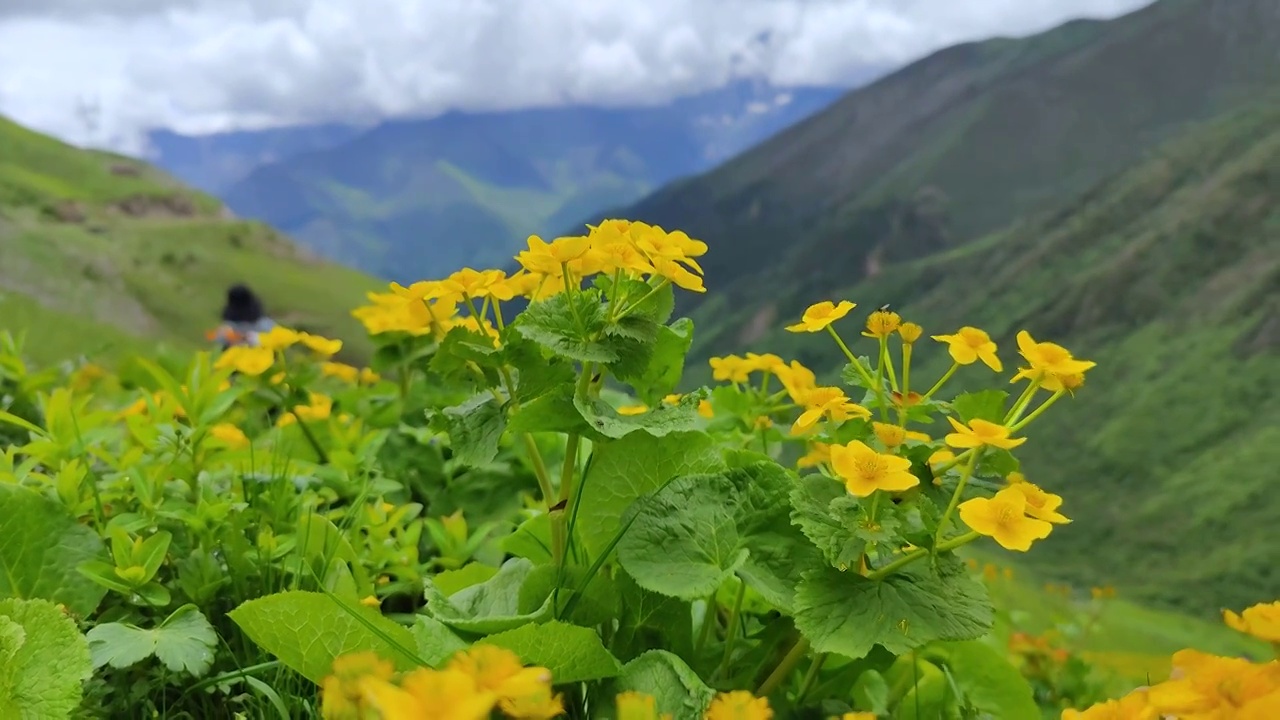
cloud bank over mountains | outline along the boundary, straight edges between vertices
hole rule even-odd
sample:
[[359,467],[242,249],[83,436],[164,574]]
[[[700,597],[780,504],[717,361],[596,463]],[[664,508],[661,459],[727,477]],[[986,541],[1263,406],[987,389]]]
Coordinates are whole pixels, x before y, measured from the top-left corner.
[[1111,17],[1147,4],[1146,0],[554,0],[17,0],[0,0],[0,112],[68,140],[138,152],[147,129],[159,127],[194,133],[332,121],[369,122],[390,117],[427,116],[451,109],[492,110],[579,103],[602,105],[654,104],[713,87],[739,76],[761,77],[779,85],[844,85],[873,68],[891,67],[961,40],[1036,32],[1075,17]]

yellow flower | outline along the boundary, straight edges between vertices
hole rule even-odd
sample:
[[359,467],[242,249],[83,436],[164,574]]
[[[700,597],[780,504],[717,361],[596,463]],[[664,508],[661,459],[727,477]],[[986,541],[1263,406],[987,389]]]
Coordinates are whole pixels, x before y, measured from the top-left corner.
[[931,467],[936,467],[955,459],[955,454],[946,448],[942,448],[932,453],[928,460]]
[[713,379],[717,381],[739,383],[745,382],[749,379],[750,367],[743,358],[735,355],[731,355],[723,357],[711,357],[708,362],[713,372]]
[[545,683],[537,686],[528,694],[510,698],[505,698],[500,701],[500,707],[507,717],[522,720],[550,720],[564,715],[563,697],[558,694],[554,694],[550,685]]
[[817,387],[815,373],[798,362],[793,360],[790,364],[777,366],[774,370],[793,402],[802,406],[808,393]]
[[[1269,705],[1275,709],[1272,699],[1280,685],[1280,662],[1252,663],[1240,658],[1222,657],[1188,649],[1173,654],[1171,678],[1175,678],[1150,688],[1148,694],[1149,703],[1159,714],[1195,720],[1215,718],[1237,718],[1263,710]],[[1257,714],[1258,718],[1276,716]]]
[[1067,709],[1063,711],[1062,720],[1160,720],[1157,711],[1148,704],[1147,690],[1140,689],[1132,692],[1118,700],[1110,700],[1094,705],[1086,710],[1082,711]]
[[770,720],[773,716],[773,712],[769,705],[767,698],[756,698],[748,691],[734,691],[726,693],[720,693],[713,699],[704,716],[704,720]]
[[298,405],[293,408],[293,412],[299,420],[316,421],[327,419],[331,415],[332,407],[332,399],[325,395],[319,393],[311,392],[309,395],[310,401],[308,405]]
[[1036,485],[1025,480],[1024,476],[1020,473],[1010,473],[1008,480],[1009,486],[1016,489],[1022,493],[1026,499],[1027,505],[1027,511],[1030,516],[1055,524],[1066,524],[1072,521],[1059,513],[1058,508],[1063,504],[1063,497],[1044,491]]
[[525,269],[532,273],[538,273],[559,278],[563,272],[563,265],[586,254],[591,244],[588,237],[561,237],[549,244],[536,235],[530,235],[527,240],[528,250],[522,251],[515,258]]
[[669,394],[663,397],[661,402],[665,405],[674,405],[678,403],[683,395],[676,393],[678,394]]
[[877,490],[902,491],[916,486],[919,482],[918,478],[909,472],[912,461],[905,458],[877,452],[860,441],[853,441],[845,445],[832,445],[830,449],[832,470],[844,481],[848,491],[858,497],[867,497]]
[[380,607],[380,600],[375,596],[371,595],[365,597],[360,600],[360,604],[367,607],[374,608]]
[[264,347],[234,346],[223,352],[215,363],[215,369],[231,369],[239,373],[250,376],[260,376],[274,365],[275,357],[273,351]]
[[335,362],[325,362],[321,364],[321,372],[323,376],[334,377],[346,382],[355,383],[359,377],[360,372],[357,368],[343,363]]
[[360,717],[361,689],[361,681],[366,678],[385,681],[389,681],[394,673],[394,666],[389,662],[378,657],[376,653],[366,651],[347,654],[334,659],[332,674],[324,678],[321,684],[321,707],[323,718],[335,720],[354,720]]
[[445,300],[462,300],[469,297],[475,301],[489,296],[496,286],[504,295],[506,290],[502,283],[505,278],[505,273],[498,270],[478,271],[468,267],[452,273],[444,280],[440,282],[438,298]]
[[211,427],[209,431],[210,436],[220,442],[234,449],[248,446],[250,442],[244,432],[234,424],[226,423],[220,423]]
[[271,352],[282,351],[295,344],[300,340],[300,336],[297,332],[282,326],[277,325],[267,332],[258,336],[259,347]]
[[316,354],[323,357],[329,357],[338,353],[341,349],[343,345],[343,341],[336,339],[329,339],[319,336],[303,333],[298,334],[299,341]]
[[1051,523],[1026,516],[1026,499],[1022,492],[1013,488],[1001,489],[993,498],[975,498],[961,503],[958,508],[962,521],[979,534],[994,538],[1003,548],[1026,552],[1034,540],[1047,538],[1052,529]]
[[491,690],[479,686],[474,677],[460,670],[450,668],[440,671],[421,668],[406,675],[401,682],[402,690],[415,701],[415,705],[406,704],[401,714],[390,715],[386,706],[373,705],[382,712],[382,720],[419,720],[426,718],[445,720],[483,720],[489,718],[498,698],[497,694]]
[[839,387],[823,387],[813,389],[807,393],[802,404],[807,408],[797,419],[792,426],[792,433],[797,435],[807,432],[825,417],[835,422],[842,422],[855,417],[868,418],[872,415],[868,409],[851,401]]
[[626,416],[633,416],[643,414],[649,411],[648,405],[643,404],[637,404],[633,405],[628,405],[617,408],[618,414]]
[[1055,392],[1083,384],[1083,373],[1096,366],[1095,362],[1075,359],[1068,350],[1057,344],[1046,342],[1036,342],[1026,330],[1018,332],[1017,339],[1021,355],[1028,361],[1030,367],[1020,368],[1013,381],[1025,378],[1038,383],[1048,391]]
[[885,338],[897,331],[901,323],[901,319],[897,312],[878,310],[869,315],[866,325],[867,330],[861,334],[867,337]]
[[980,360],[991,369],[997,372],[1001,372],[1003,368],[1002,363],[996,355],[997,347],[987,333],[977,328],[967,326],[961,328],[957,333],[950,335],[940,335],[932,336],[933,340],[948,344],[948,351],[955,363],[961,365],[968,365]]
[[814,467],[822,463],[830,463],[830,445],[826,443],[816,442],[810,442],[808,453],[797,461],[798,468]]
[[923,332],[923,328],[917,323],[907,322],[900,325],[898,329],[898,333],[904,343],[909,345],[915,343],[921,336]]
[[714,410],[712,405],[709,400],[703,399],[698,402],[697,411],[699,415],[705,418],[710,419],[714,417]]
[[1273,643],[1280,643],[1280,601],[1265,604],[1260,603],[1246,609],[1239,615],[1230,610],[1224,610],[1224,621],[1230,627],[1236,630]]
[[635,691],[627,691],[619,694],[615,697],[616,713],[617,720],[671,720],[672,716],[666,713],[659,715],[657,711],[655,697]]
[[841,716],[841,720],[877,720],[877,715],[872,712],[867,712],[851,712],[845,713]]
[[878,422],[872,423],[874,433],[879,440],[888,448],[893,448],[902,444],[905,440],[907,436],[907,431],[903,427],[886,423]]
[[550,687],[551,673],[547,668],[537,667],[524,668],[519,659],[513,652],[496,646],[482,643],[460,652],[449,661],[446,669],[460,671],[473,678],[480,689],[494,692],[502,703],[513,702],[535,695],[543,687]]
[[801,322],[785,327],[790,332],[820,332],[836,321],[846,316],[851,310],[855,308],[857,304],[847,301],[841,301],[838,305],[830,301],[823,301],[809,306],[803,314]]
[[360,370],[359,379],[360,383],[367,384],[372,384],[381,379],[378,373],[369,368],[363,368]]
[[967,426],[948,416],[948,420],[956,432],[947,434],[945,438],[946,445],[956,448],[976,448],[984,445],[1004,449],[1012,449],[1026,442],[1026,438],[1009,438],[1010,431],[1006,426],[979,419],[973,419]]

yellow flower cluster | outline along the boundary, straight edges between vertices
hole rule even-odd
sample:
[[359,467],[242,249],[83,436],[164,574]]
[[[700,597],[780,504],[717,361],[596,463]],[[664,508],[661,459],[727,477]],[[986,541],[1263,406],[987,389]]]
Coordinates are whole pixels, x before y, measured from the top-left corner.
[[341,340],[332,339],[297,331],[281,326],[276,326],[266,333],[259,335],[258,346],[238,345],[227,349],[220,354],[215,364],[218,369],[231,369],[244,375],[255,377],[263,374],[273,367],[279,354],[296,345],[305,347],[318,357],[327,359],[338,353],[341,349],[343,344]]
[[[800,322],[786,327],[790,332],[830,333],[864,381],[880,398],[882,412],[891,404],[898,413],[898,423],[874,422],[874,435],[884,449],[876,449],[858,440],[835,446],[814,441],[798,465],[805,467],[826,464],[854,496],[867,497],[879,490],[899,493],[920,484],[910,470],[911,462],[896,451],[908,440],[931,443],[928,435],[907,429],[907,409],[930,397],[961,366],[981,362],[994,371],[1003,371],[996,344],[985,331],[967,325],[953,334],[931,336],[936,341],[946,345],[954,365],[924,396],[909,390],[911,347],[923,334],[923,329],[885,307],[868,315],[862,335],[880,341],[879,372],[886,372],[891,391],[884,393],[881,378],[871,378],[868,369],[856,359],[833,326],[858,306],[844,300],[816,302],[804,311]],[[1020,352],[1026,363],[1012,380],[1029,380],[1029,387],[1001,423],[977,418],[964,423],[948,415],[952,431],[943,438],[947,448],[937,450],[928,461],[940,473],[968,457],[963,483],[972,472],[977,451],[987,448],[1011,450],[1026,442],[1026,438],[1013,435],[1064,393],[1081,386],[1085,372],[1096,363],[1077,359],[1061,345],[1037,341],[1024,330],[1016,336]],[[1047,537],[1053,525],[1070,521],[1058,512],[1063,499],[1040,489],[1015,473],[1009,479],[1009,486],[991,498],[977,498],[959,504],[961,519],[979,534],[992,537],[1007,549],[1027,551],[1033,541]],[[812,431],[823,419],[837,424],[853,418],[871,419],[871,411],[851,401],[840,388],[816,386],[813,374],[794,363],[788,366],[773,355],[717,358],[711,360],[715,379],[743,384],[755,370],[779,376],[802,413],[793,426],[794,435]],[[899,385],[886,341],[896,333],[902,344],[902,381]],[[1023,418],[1027,405],[1037,389],[1047,390],[1054,396]]]
[[[507,717],[523,720],[549,720],[564,714],[563,698],[553,693],[551,673],[543,667],[524,667],[513,652],[497,646],[478,644],[459,652],[440,670],[421,668],[402,674],[397,681],[393,665],[371,652],[352,653],[335,659],[332,673],[322,681],[322,717],[328,720],[475,720],[489,717],[496,708]],[[717,694],[704,713],[704,720],[771,720],[774,714],[766,698],[758,698],[745,690]],[[617,720],[671,720],[671,713],[659,713],[654,696],[630,690],[614,697]]]
[[541,667],[524,667],[513,652],[493,645],[479,644],[457,654],[441,669],[420,668],[404,674],[396,681],[393,665],[370,652],[355,653],[334,659],[333,673],[322,682],[322,716],[327,720],[364,720],[373,716],[384,720],[482,720],[498,708],[506,717],[528,720],[546,720],[560,716],[564,711],[562,698],[552,692],[550,671]]
[[[372,335],[394,332],[441,337],[451,329],[460,326],[495,335],[495,327],[489,319],[490,309],[498,331],[504,323],[499,304],[517,297],[539,301],[579,286],[587,278],[601,273],[615,279],[640,279],[658,285],[670,284],[696,292],[706,292],[696,258],[706,253],[708,246],[680,231],[667,232],[660,227],[636,221],[606,220],[583,236],[562,237],[548,243],[535,235],[528,238],[527,248],[514,257],[522,269],[509,276],[504,271],[464,268],[441,280],[420,281],[407,287],[392,283],[390,293],[369,293],[371,304],[352,311]],[[465,309],[468,314],[459,318],[459,309]]]
[[[1097,704],[1083,711],[1068,709],[1062,715],[1063,720],[1161,720],[1166,717],[1185,720],[1273,720],[1280,717],[1280,661],[1254,662],[1241,658],[1218,656],[1189,649],[1173,654],[1173,668],[1168,681],[1135,690],[1122,698]],[[1224,613],[1227,625],[1273,643],[1280,639],[1280,601],[1248,608],[1240,616],[1230,610]]]

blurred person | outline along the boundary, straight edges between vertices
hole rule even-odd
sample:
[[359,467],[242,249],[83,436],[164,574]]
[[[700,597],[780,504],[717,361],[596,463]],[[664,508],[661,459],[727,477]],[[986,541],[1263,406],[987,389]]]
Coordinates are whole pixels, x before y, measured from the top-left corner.
[[235,284],[228,289],[219,327],[209,333],[209,339],[218,343],[222,349],[241,345],[258,346],[258,334],[268,332],[275,324],[265,313],[262,302],[254,292],[244,284]]

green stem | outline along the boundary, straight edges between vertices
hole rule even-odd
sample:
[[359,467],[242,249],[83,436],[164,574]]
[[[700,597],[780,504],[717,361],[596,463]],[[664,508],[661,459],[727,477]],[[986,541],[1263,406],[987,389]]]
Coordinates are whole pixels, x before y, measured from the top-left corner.
[[959,481],[951,499],[939,523],[935,536],[935,548],[940,545],[942,536],[948,528],[949,522],[959,503],[962,493],[976,466],[978,459],[982,453],[983,447],[975,449],[964,467]]
[[810,645],[808,639],[802,636],[778,664],[773,671],[759,687],[754,694],[758,697],[766,697],[778,689],[808,652]]
[[[922,548],[913,551],[882,567],[869,573],[867,577],[872,580],[879,580],[930,554],[931,550]],[[935,546],[936,550],[941,551],[951,550],[976,540],[979,536],[978,532],[971,531]]]
[[697,658],[702,652],[708,639],[711,627],[716,624],[716,617],[718,610],[715,593],[714,591],[706,598],[706,608],[703,621],[694,649],[694,657]]
[[[571,539],[567,534],[567,518],[565,511],[572,504],[573,496],[574,477],[577,466],[577,460],[580,437],[579,433],[568,433],[565,458],[562,468],[557,509],[551,511],[551,519],[554,539],[557,535],[561,540],[555,548],[554,560],[557,566],[562,567],[565,561],[567,545]],[[585,396],[593,371],[593,363],[584,363],[580,374],[575,393],[580,396]]]
[[803,680],[796,699],[796,705],[799,707],[814,685],[825,662],[828,656],[825,652],[817,656],[813,661]]
[[1054,403],[1065,394],[1066,390],[1059,390],[1051,396],[1031,413],[1010,428],[1010,433],[1019,430],[1031,422],[1043,413]]
[[890,382],[891,388],[896,391],[899,389],[894,368],[888,347],[887,337],[881,337],[879,341],[881,357],[881,363],[887,372]]
[[886,403],[883,392],[882,384],[875,381],[864,366],[858,360],[832,326],[828,325],[826,329],[836,342],[842,351],[856,369],[864,381],[875,392],[882,409],[885,407]]
[[738,632],[737,628],[741,609],[744,599],[747,586],[745,581],[739,578],[739,586],[731,612],[727,628],[725,646],[721,663],[716,672],[716,677],[727,671],[731,660],[733,648],[737,639]]
[[1039,387],[1038,382],[1032,381],[1019,397],[1006,415],[1003,424],[1010,425],[1018,420],[1027,405]]
[[960,366],[959,364],[954,362],[951,366],[944,374],[922,397],[922,399],[927,399],[940,389],[946,381],[950,379]]
[[613,319],[616,321],[625,317],[641,305],[658,292],[663,289],[671,283],[670,279],[664,278],[659,284],[655,286],[647,293],[638,300],[628,306]]

